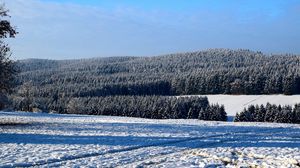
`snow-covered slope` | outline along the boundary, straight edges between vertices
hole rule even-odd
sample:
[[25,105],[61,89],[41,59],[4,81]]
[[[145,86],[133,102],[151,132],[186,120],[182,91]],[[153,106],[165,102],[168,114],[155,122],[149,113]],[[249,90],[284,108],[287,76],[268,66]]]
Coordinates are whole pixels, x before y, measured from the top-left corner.
[[241,112],[244,108],[249,106],[250,105],[254,105],[258,104],[258,105],[270,103],[272,104],[283,105],[290,105],[294,106],[296,103],[300,103],[300,95],[294,95],[290,96],[282,95],[201,95],[203,96],[207,96],[210,103],[214,104],[218,103],[219,104],[223,104],[228,115],[231,116],[235,116],[237,112]]
[[170,167],[241,166],[247,166],[296,167],[300,165],[300,125],[267,123],[244,123],[222,122],[208,122],[196,120],[155,120],[123,117],[64,115],[39,113],[0,112],[0,120],[5,123],[21,123],[16,125],[0,124],[0,167],[29,167],[33,166],[46,167],[72,167],[76,166],[97,167],[157,167],[161,166]]

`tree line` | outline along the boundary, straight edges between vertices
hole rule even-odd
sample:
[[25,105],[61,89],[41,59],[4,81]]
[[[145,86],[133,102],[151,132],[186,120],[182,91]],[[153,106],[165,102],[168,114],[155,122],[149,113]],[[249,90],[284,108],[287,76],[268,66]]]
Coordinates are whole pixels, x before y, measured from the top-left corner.
[[[227,121],[227,114],[225,111],[224,106],[209,104],[207,97],[185,97],[163,96],[107,96],[105,97],[85,97],[67,98],[62,101],[48,104],[47,99],[43,102],[37,102],[42,100],[40,99],[31,99],[29,96],[27,100],[21,97],[12,103],[13,108],[22,110],[23,111],[34,111],[38,109],[42,111],[47,111],[49,107],[55,112],[71,114],[100,115],[118,116],[137,117],[155,119],[195,119],[206,120]],[[26,92],[23,94],[27,94],[30,92]]]
[[117,116],[137,117],[155,119],[195,119],[208,120],[227,121],[227,115],[225,111],[223,106],[215,105],[210,105],[208,101],[207,97],[180,97],[158,96],[109,96],[107,97],[77,98],[74,98],[70,100],[67,106],[67,113],[78,114],[104,115]]
[[288,105],[284,106],[272,104],[267,103],[266,105],[255,105],[257,106],[251,105],[247,108],[246,108],[241,112],[236,114],[235,121],[238,122],[266,122],[287,123],[296,123],[300,124],[300,104],[297,104],[293,107]]

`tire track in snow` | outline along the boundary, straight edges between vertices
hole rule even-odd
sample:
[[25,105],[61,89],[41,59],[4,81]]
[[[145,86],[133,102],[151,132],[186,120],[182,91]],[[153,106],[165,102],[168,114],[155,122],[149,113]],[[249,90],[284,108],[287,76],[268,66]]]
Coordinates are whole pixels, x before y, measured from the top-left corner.
[[[127,165],[130,165],[134,163],[149,159],[155,157],[167,155],[185,150],[190,149],[190,147],[184,147],[184,149],[172,149],[172,151],[159,151],[164,149],[159,149],[157,153],[153,155],[142,157],[139,155],[131,156],[132,154],[128,154],[127,152],[131,152],[135,151],[140,152],[137,150],[142,150],[142,153],[145,149],[149,148],[149,150],[153,150],[150,148],[157,147],[162,147],[164,148],[171,144],[179,144],[189,142],[193,142],[201,140],[206,140],[210,138],[218,138],[226,136],[229,136],[233,134],[239,134],[237,133],[225,133],[223,134],[218,134],[207,136],[198,137],[188,138],[184,140],[175,141],[164,143],[160,145],[151,145],[132,150],[124,151],[116,153],[108,153],[104,155],[98,155],[101,156],[108,156],[109,159],[112,155],[113,158],[119,157],[119,156],[122,157],[115,160],[114,159],[110,166],[104,166],[107,167],[119,167],[117,166],[123,167]],[[215,145],[225,142],[218,140],[214,141],[216,142],[204,142],[202,143],[202,147],[211,147]],[[128,161],[126,157],[126,163],[122,162],[121,160],[123,156],[128,156],[130,155],[130,161]],[[115,157],[114,154],[116,154],[117,156]],[[123,154],[118,156],[119,155],[117,154],[122,154],[121,153]],[[199,145],[196,146],[199,147]],[[193,147],[194,149],[194,144]]]
[[[238,140],[237,138],[233,138],[231,139],[221,140],[213,142],[203,143],[199,145],[197,145],[192,148],[185,149],[181,150],[177,150],[173,152],[161,154],[141,159],[137,161],[132,162],[124,165],[116,165],[116,166],[121,168],[122,167],[131,167],[131,165],[138,163],[142,164],[146,162],[147,160],[151,160],[157,158],[159,158],[162,160],[168,156],[168,155],[172,155],[178,153],[186,152],[192,150],[196,148],[204,148],[202,147],[208,148],[213,147],[217,145],[224,144],[224,143]],[[138,164],[137,167],[143,166]],[[240,133],[236,133],[234,134],[238,134]],[[213,138],[217,138],[219,137],[215,137]],[[160,158],[161,157],[165,157],[164,158]],[[232,133],[231,135],[233,135]],[[147,165],[149,165],[148,163]]]
[[257,100],[262,98],[264,96],[262,95],[258,97],[253,99],[253,100],[248,101],[247,103],[243,104],[243,108],[244,107],[255,101],[257,101]]
[[150,144],[146,145],[134,146],[121,149],[114,149],[104,152],[98,152],[82,154],[81,155],[67,156],[59,159],[55,159],[43,160],[37,161],[33,163],[19,163],[0,166],[0,168],[4,168],[21,167],[33,167],[46,165],[51,164],[60,163],[73,160],[88,158],[93,157],[100,156],[108,154],[114,154],[123,152],[127,152],[144,148],[161,146],[168,145],[192,141],[196,140],[212,138],[216,138],[233,134],[234,133],[225,133],[223,134],[218,134],[207,136],[196,137],[188,138],[181,140],[177,140],[161,143]]
[[[121,149],[114,149],[104,152],[99,152],[87,153],[79,155],[68,156],[57,159],[42,160],[34,162],[35,163],[19,163],[11,164],[0,166],[0,168],[4,168],[23,167],[34,167],[61,163],[69,161],[88,158],[106,155],[109,154],[115,154],[124,152],[128,152],[144,148],[163,146],[164,146],[181,143],[198,140],[203,140],[211,138],[218,138],[231,135],[242,134],[252,132],[248,130],[246,131],[242,131],[238,132],[228,133],[217,134],[206,136],[188,138],[181,140],[176,140],[167,142],[150,144],[146,145],[134,146]],[[198,146],[199,148],[202,147],[212,147],[215,145],[236,140],[237,139],[227,139],[227,140],[205,143]],[[169,153],[167,154],[157,155],[151,157],[158,157],[171,154],[173,153]],[[278,129],[284,129],[282,128],[273,129],[275,128],[271,129],[267,129],[266,131],[275,131]],[[186,149],[181,151],[180,152],[191,150],[192,149]],[[264,133],[264,131],[260,131],[259,133]],[[150,158],[146,158],[145,160],[152,159]],[[176,152],[172,152],[174,153],[178,152],[177,150]],[[131,164],[132,164],[136,162],[132,162]],[[143,160],[138,161],[139,162]]]
[[[148,145],[136,147],[136,148],[128,150],[125,149],[118,152],[108,152],[102,155],[92,156],[91,157],[103,156],[113,154],[119,154],[125,152],[129,152],[145,148],[157,147],[158,146],[166,147],[166,145],[175,144],[179,144],[181,143],[194,141],[199,140],[205,140],[211,138],[222,138],[225,136],[230,136],[248,133],[252,132],[248,130],[247,131],[233,132],[228,133],[218,134],[207,136],[196,137],[184,139],[185,140],[170,141],[165,143],[161,143],[153,145]],[[150,156],[146,158],[141,158],[132,162],[124,164],[125,163],[118,163],[112,166],[113,167],[121,166],[122,167],[133,164],[137,162],[140,162],[144,160],[148,160],[157,157],[159,157],[172,154],[174,153],[186,151],[191,150],[191,148],[186,149],[173,151],[172,151],[168,153],[164,153]],[[237,138],[233,138],[225,140],[222,141],[218,140],[215,142],[209,142],[203,143],[192,148],[199,147],[197,148],[204,147],[212,147],[216,145],[225,143],[226,142],[230,142],[238,140]],[[275,131],[274,127],[270,129],[259,132],[260,133],[267,131]],[[58,163],[62,163],[71,160],[65,160],[67,161],[57,162]],[[86,158],[77,158],[80,159],[84,159],[89,157],[84,157]],[[283,128],[279,128],[277,129],[281,129]],[[74,159],[72,160],[76,160],[78,159]]]
[[[158,158],[163,161],[165,161],[165,159],[167,156],[172,155],[178,153],[187,152],[195,149],[196,148],[200,148],[205,147],[210,148],[208,147],[213,147],[216,145],[223,144],[227,142],[231,142],[242,139],[246,139],[244,138],[248,136],[244,134],[246,133],[250,133],[252,131],[243,131],[241,132],[229,133],[223,136],[233,135],[237,134],[236,135],[240,134],[244,137],[238,138],[236,138],[226,139],[222,141],[213,142],[201,144],[191,149],[191,148],[181,150],[168,153],[159,154],[154,156],[152,156],[145,158],[141,158],[140,160],[125,164],[119,165],[121,164],[119,164],[113,167],[131,167],[135,164],[136,164],[135,167],[142,167],[144,166],[140,164],[146,163],[144,162],[149,161]],[[278,128],[274,128],[266,129],[256,133],[259,134],[264,133],[264,135],[270,133],[274,134],[273,133],[280,130],[281,130],[285,129],[280,127]],[[146,166],[152,164],[151,163],[150,161],[150,164],[148,163]],[[219,136],[215,137],[213,138],[216,138],[221,137]],[[161,158],[162,157],[163,157],[165,158]],[[162,163],[161,161],[160,163]],[[153,164],[155,164],[154,162]]]
[[[159,154],[154,156],[152,156],[138,160],[135,161],[130,163],[119,165],[121,164],[117,164],[116,167],[130,167],[135,164],[137,163],[141,163],[140,164],[137,164],[136,167],[141,167],[143,166],[139,165],[144,163],[148,160],[151,160],[157,158],[161,158],[159,159],[164,160],[164,158],[168,156],[176,153],[180,153],[192,150],[191,148],[187,148],[189,149],[178,150],[168,153]],[[212,147],[216,145],[225,143],[226,142],[233,141],[231,140],[225,140],[221,141],[213,142],[206,143],[199,145],[198,144],[196,148],[207,147],[207,148]],[[232,139],[235,140],[237,139]],[[163,158],[160,157],[165,157]]]

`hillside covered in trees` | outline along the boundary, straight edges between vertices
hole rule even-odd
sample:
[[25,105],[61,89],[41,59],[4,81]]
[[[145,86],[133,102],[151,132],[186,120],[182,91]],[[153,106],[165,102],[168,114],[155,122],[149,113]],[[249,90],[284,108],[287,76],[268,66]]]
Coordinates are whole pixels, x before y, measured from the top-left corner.
[[255,52],[247,50],[211,49],[205,51],[173,54],[161,56],[149,57],[120,57],[98,58],[75,60],[49,60],[31,59],[19,61],[18,64],[21,72],[17,78],[17,85],[15,94],[11,95],[11,102],[16,109],[31,110],[34,108],[45,109],[50,111],[65,112],[71,99],[87,99],[111,96],[161,96],[184,95],[209,94],[300,94],[300,56],[292,55],[275,55],[267,56],[260,52]]

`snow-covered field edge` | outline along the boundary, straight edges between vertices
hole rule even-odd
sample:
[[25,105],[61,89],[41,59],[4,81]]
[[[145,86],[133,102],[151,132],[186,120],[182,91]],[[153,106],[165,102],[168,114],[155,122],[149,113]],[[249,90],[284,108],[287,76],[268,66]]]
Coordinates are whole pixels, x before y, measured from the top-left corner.
[[0,167],[26,167],[30,166],[49,167],[72,167],[77,166],[106,167],[195,167],[218,166],[222,167],[238,166],[295,167],[299,166],[300,160],[300,126],[295,124],[261,123],[241,123],[176,119],[164,120],[159,120],[123,117],[72,115],[50,114],[44,113],[0,112],[0,118],[9,120],[14,119],[28,124],[24,125],[0,126]]

